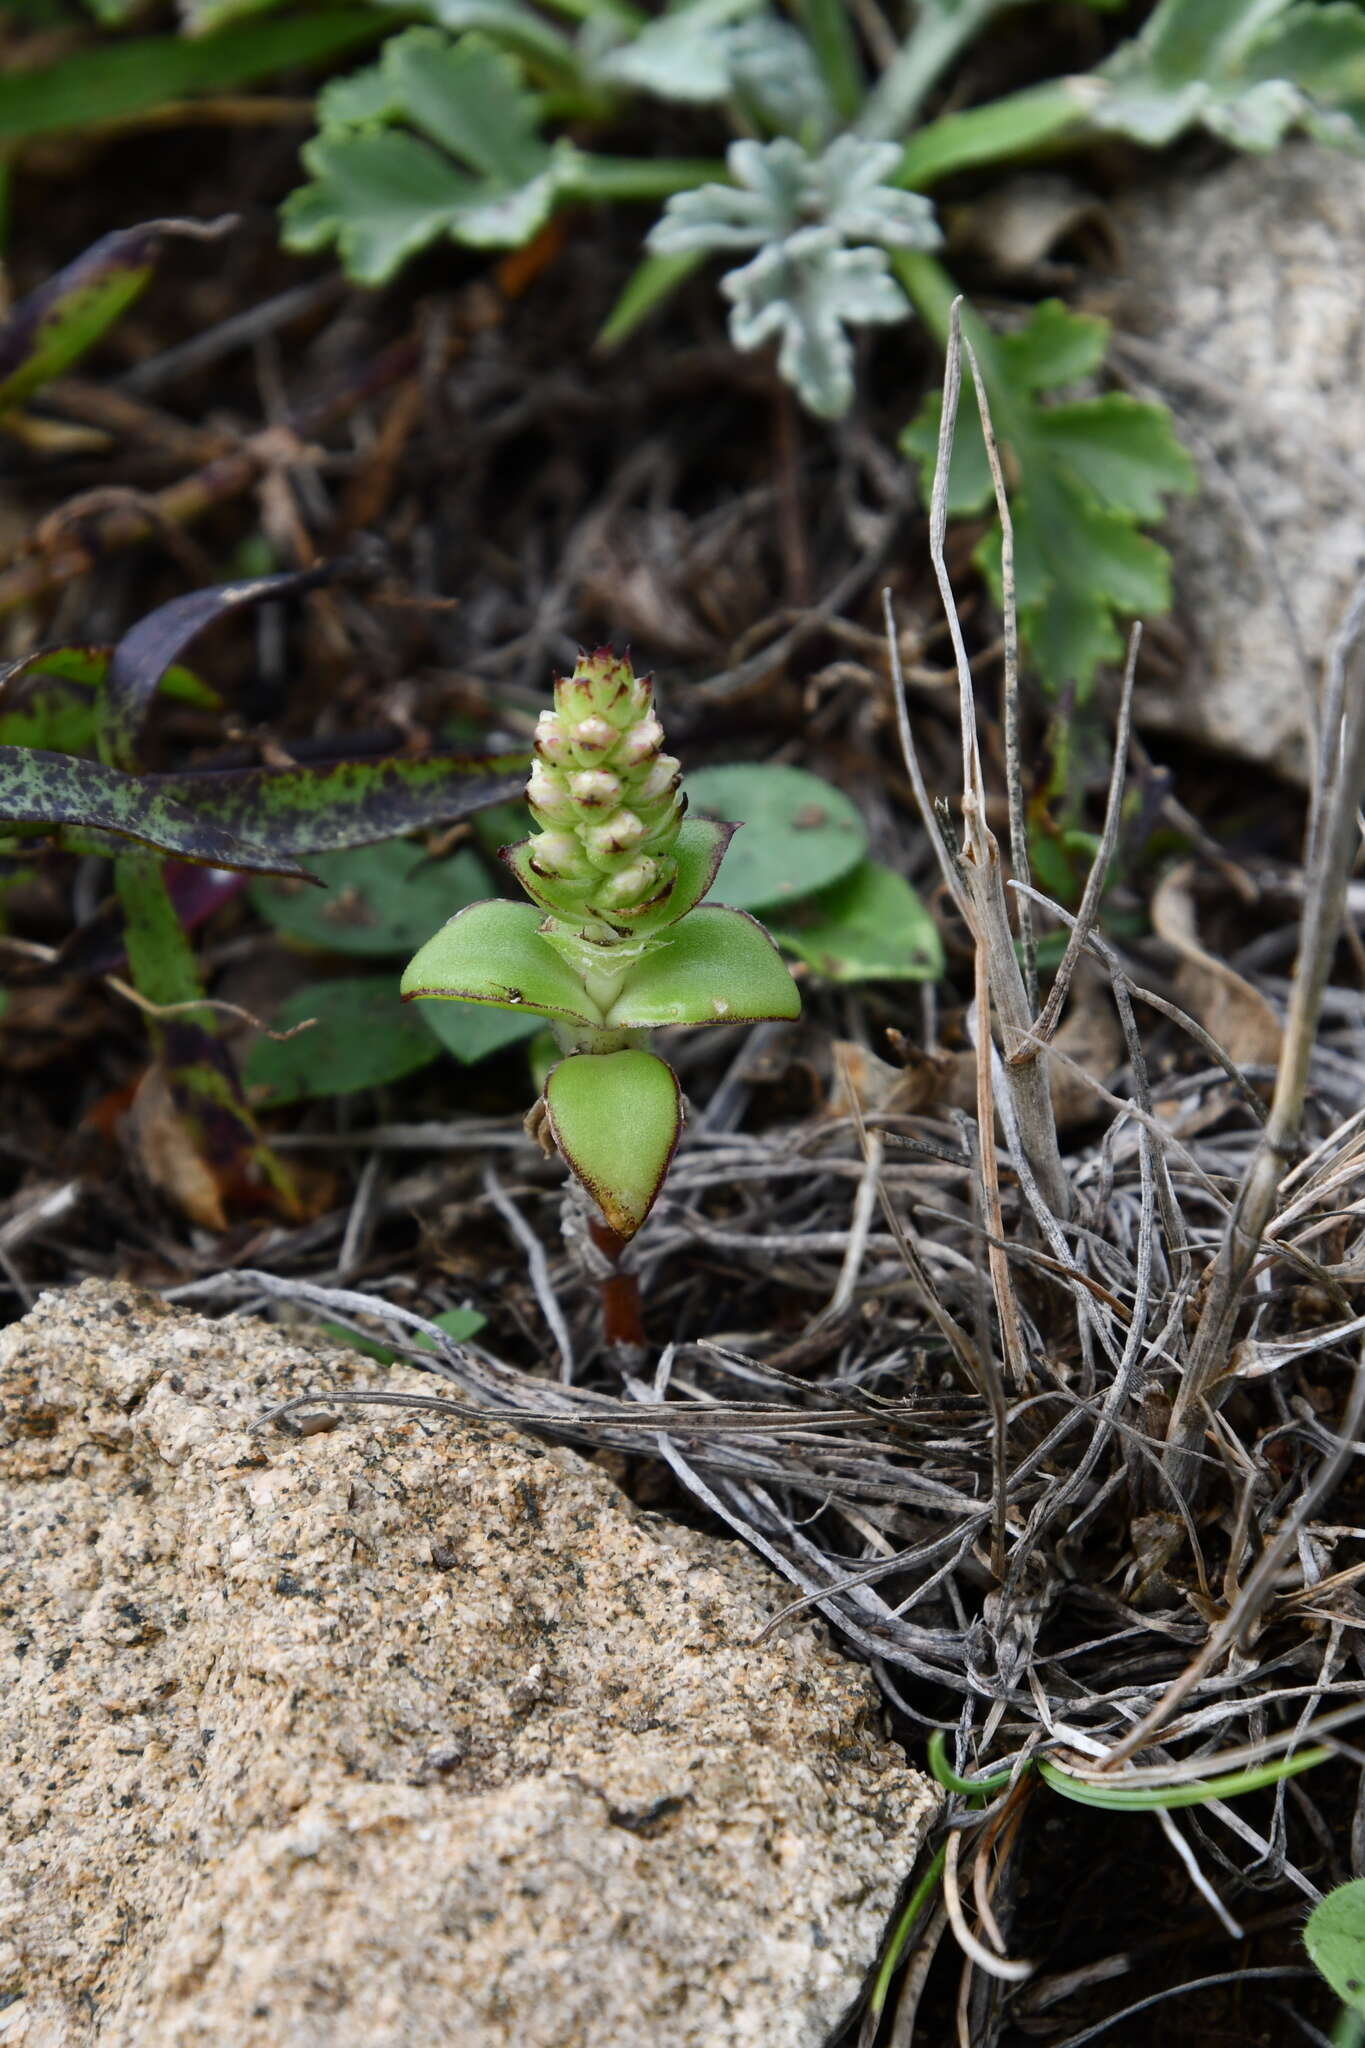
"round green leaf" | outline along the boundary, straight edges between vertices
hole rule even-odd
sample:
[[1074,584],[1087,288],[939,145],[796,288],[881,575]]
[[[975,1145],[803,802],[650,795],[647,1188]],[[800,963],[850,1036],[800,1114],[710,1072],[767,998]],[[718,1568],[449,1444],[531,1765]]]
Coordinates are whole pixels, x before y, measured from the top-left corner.
[[324,981],[287,999],[273,1020],[272,1029],[286,1031],[310,1018],[318,1020],[311,1029],[283,1041],[261,1038],[251,1049],[244,1068],[247,1085],[270,1088],[269,1106],[345,1094],[392,1082],[427,1065],[439,1056],[440,1046],[419,1015],[403,1007],[393,975]]
[[662,1186],[682,1125],[681,1093],[675,1074],[661,1059],[643,1051],[631,1049],[607,1054],[575,1054],[559,1062],[549,1074],[545,1095],[553,1137],[572,1172],[599,1208],[609,1225],[623,1237],[632,1237],[645,1220]]
[[448,860],[429,861],[421,847],[408,842],[394,841],[314,856],[309,867],[326,885],[325,894],[310,885],[262,883],[250,889],[251,899],[262,916],[278,930],[302,942],[334,952],[359,955],[394,955],[417,948],[443,920],[487,893],[488,876],[477,856],[466,849]]
[[797,1017],[801,1009],[800,993],[770,938],[758,922],[741,911],[706,904],[693,911],[630,971],[606,1019],[610,1026],[626,1029],[710,1025]]
[[789,766],[756,764],[713,767],[689,773],[686,782],[690,815],[743,824],[722,864],[715,891],[718,900],[741,909],[761,910],[796,901],[832,883],[857,865],[866,852],[867,833],[857,809],[843,793],[815,776]]
[[475,903],[456,915],[423,945],[404,973],[400,987],[405,998],[435,997],[517,1008],[581,1025],[600,1025],[601,1018],[576,974],[540,934],[541,913],[535,905],[498,901]]
[[1365,1879],[1357,1879],[1333,1889],[1314,1908],[1305,1925],[1303,1939],[1310,1958],[1337,1996],[1354,2012],[1365,2015]]
[[463,1064],[471,1065],[512,1044],[530,1039],[544,1027],[539,1013],[495,1008],[484,1004],[429,1001],[421,1005],[416,1013],[450,1053]]
[[913,889],[894,871],[866,860],[844,878],[785,913],[771,918],[773,935],[784,949],[799,956],[827,981],[850,982],[874,979],[936,979],[943,971],[943,949],[935,923]]

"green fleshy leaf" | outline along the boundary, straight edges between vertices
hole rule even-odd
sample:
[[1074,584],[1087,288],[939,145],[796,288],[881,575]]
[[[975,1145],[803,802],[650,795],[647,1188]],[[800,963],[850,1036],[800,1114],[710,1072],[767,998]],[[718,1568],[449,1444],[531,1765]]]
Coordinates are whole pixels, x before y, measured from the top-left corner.
[[898,873],[866,860],[848,876],[772,922],[773,935],[784,949],[797,955],[825,979],[840,982],[886,979],[914,980],[939,978],[943,970],[942,946],[936,926],[916,893]]
[[133,119],[156,107],[201,91],[224,93],[276,73],[327,60],[344,50],[373,41],[381,31],[379,17],[368,7],[326,10],[289,19],[244,22],[197,40],[174,36],[133,38],[83,49],[38,70],[14,71],[0,79],[0,142],[69,130],[86,132],[100,125]]
[[744,824],[725,856],[715,887],[719,900],[742,910],[763,910],[796,901],[828,885],[856,867],[866,852],[867,833],[856,807],[840,790],[794,767],[756,764],[704,768],[687,775],[690,814]]
[[[529,1041],[545,1028],[538,1013],[501,1009],[481,1004],[457,1002],[424,1002],[417,1013],[446,1050],[464,1065],[473,1065],[516,1043]],[[560,1055],[552,1039],[552,1059]]]
[[420,949],[401,978],[404,999],[437,997],[517,1009],[581,1026],[600,1026],[602,1021],[576,974],[540,934],[541,912],[533,905],[499,901],[479,902],[458,913]]
[[1365,1879],[1356,1879],[1331,1890],[1311,1911],[1302,1935],[1310,1959],[1338,1997],[1355,2013],[1365,2015]]
[[0,319],[0,414],[17,406],[79,359],[138,297],[151,278],[165,238],[176,236],[211,240],[228,224],[166,219],[107,234]]
[[[615,912],[610,920],[617,929],[635,936],[656,932],[681,919],[707,894],[715,879],[735,827],[711,819],[691,818],[684,820],[671,853],[678,863],[678,875],[666,898],[638,914]],[[577,916],[582,887],[573,883],[563,896],[533,870],[531,859],[532,840],[501,848],[500,855],[530,898],[559,915]]]
[[420,847],[398,841],[315,857],[311,870],[326,887],[326,893],[297,885],[260,883],[250,889],[254,906],[274,928],[309,945],[345,954],[378,955],[405,953],[422,944],[438,922],[486,895],[489,876],[477,856],[466,850],[447,860],[431,862]]
[[738,910],[708,905],[697,908],[628,973],[624,985],[607,1015],[608,1026],[624,1029],[694,1026],[793,1018],[800,1014],[800,994],[770,937],[755,919]]
[[350,1093],[396,1081],[426,1066],[439,1057],[439,1046],[418,1015],[403,1008],[394,976],[382,975],[322,982],[287,999],[271,1022],[273,1031],[287,1031],[309,1019],[317,1019],[312,1029],[284,1041],[261,1038],[252,1047],[245,1065],[246,1084],[270,1089],[268,1107]]
[[549,1075],[545,1095],[552,1135],[573,1174],[596,1204],[610,1226],[626,1239],[633,1236],[644,1222],[662,1186],[682,1125],[681,1095],[675,1074],[662,1060],[644,1051],[630,1049],[610,1054],[575,1054],[557,1064]]
[[[386,1365],[399,1363],[399,1354],[390,1347],[337,1323],[323,1321],[318,1324],[319,1331],[344,1346],[353,1349]],[[486,1326],[487,1318],[479,1311],[467,1307],[440,1311],[428,1318],[456,1342],[464,1342]],[[411,1330],[411,1338],[414,1348],[433,1353],[437,1347],[425,1333]]]
[[[71,645],[43,650],[0,667],[0,744],[32,747],[73,755],[92,755],[97,749],[102,716],[99,695],[113,649],[99,646]],[[189,670],[174,665],[159,679],[159,695],[207,709],[222,710],[222,699]]]

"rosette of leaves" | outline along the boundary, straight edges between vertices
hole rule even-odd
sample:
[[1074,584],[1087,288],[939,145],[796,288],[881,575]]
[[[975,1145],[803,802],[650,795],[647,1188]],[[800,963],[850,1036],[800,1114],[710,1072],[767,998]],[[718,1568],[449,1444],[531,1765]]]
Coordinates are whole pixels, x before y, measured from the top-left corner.
[[912,308],[891,272],[886,251],[922,251],[938,246],[942,238],[928,199],[888,183],[902,161],[897,146],[845,133],[817,154],[790,137],[732,143],[726,158],[733,184],[714,183],[673,195],[647,241],[655,255],[684,258],[720,250],[756,250],[749,262],[723,276],[722,289],[731,302],[729,330],[736,347],[746,351],[777,341],[779,370],[814,414],[831,419],[847,411],[855,389],[849,326],[895,323],[908,317]]
[[402,978],[402,996],[471,1002],[534,1013],[547,1020],[565,1056],[551,1069],[530,1126],[558,1150],[616,1238],[627,1240],[640,1229],[658,1195],[681,1131],[684,1111],[677,1076],[648,1046],[652,1030],[796,1017],[800,996],[769,935],[752,916],[704,902],[735,827],[724,822],[685,818],[678,761],[665,753],[649,677],[635,677],[629,661],[604,648],[581,657],[571,677],[556,679],[553,708],[539,718],[527,798],[538,832],[501,852],[530,901],[480,901],[460,911],[418,951]]

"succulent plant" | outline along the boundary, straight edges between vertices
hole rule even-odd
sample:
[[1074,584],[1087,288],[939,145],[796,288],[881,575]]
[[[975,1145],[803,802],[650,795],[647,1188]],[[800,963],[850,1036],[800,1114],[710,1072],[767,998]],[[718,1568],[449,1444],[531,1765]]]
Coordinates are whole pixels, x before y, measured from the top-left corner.
[[684,1107],[676,1074],[648,1047],[652,1030],[796,1017],[801,1006],[797,987],[763,926],[744,912],[705,903],[735,826],[687,818],[679,762],[666,752],[649,676],[636,676],[628,659],[603,648],[581,655],[571,677],[555,679],[554,708],[540,714],[527,797],[538,831],[500,853],[531,902],[486,901],[460,911],[418,951],[402,978],[403,998],[439,998],[521,1009],[546,1017],[565,1056],[551,1070],[529,1126],[558,1150],[616,1238],[627,1240],[638,1231],[658,1196],[682,1128]]

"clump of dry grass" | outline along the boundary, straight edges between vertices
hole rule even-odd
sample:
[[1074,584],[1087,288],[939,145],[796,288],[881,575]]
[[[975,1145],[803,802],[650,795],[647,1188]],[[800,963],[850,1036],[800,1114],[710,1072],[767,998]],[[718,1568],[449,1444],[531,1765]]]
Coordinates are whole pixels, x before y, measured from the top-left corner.
[[[1031,888],[1023,819],[1008,504],[994,463],[1006,545],[1005,726],[1012,886],[991,828],[970,667],[944,560],[945,500],[960,377],[953,332],[930,541],[958,670],[963,778],[960,823],[945,831],[917,761],[888,604],[888,634],[905,762],[946,888],[974,949],[975,1117],[864,1110],[849,1080],[849,1114],[756,1137],[716,1114],[694,1131],[638,1257],[654,1271],[697,1247],[825,1300],[796,1343],[686,1341],[580,1383],[556,1268],[490,1165],[483,1191],[521,1243],[562,1364],[559,1383],[526,1373],[371,1294],[245,1271],[176,1291],[287,1300],[363,1330],[381,1314],[395,1343],[450,1384],[431,1412],[499,1417],[560,1441],[650,1455],[791,1582],[794,1611],[815,1606],[873,1670],[907,1723],[951,1731],[958,1770],[1014,1765],[1009,1787],[950,1841],[946,1908],[969,1953],[957,2021],[961,2042],[993,2039],[990,1999],[1027,1970],[1007,1955],[1015,1842],[1035,1783],[1025,1763],[1045,1751],[1119,1779],[1140,1759],[1155,1786],[1323,1737],[1342,1745],[1342,1714],[1365,1694],[1365,1643],[1355,1589],[1365,1566],[1345,1487],[1365,1408],[1365,1124],[1359,997],[1328,987],[1342,933],[1365,774],[1365,595],[1342,626],[1319,707],[1297,952],[1270,1104],[1205,1028],[1138,980],[1096,923],[1125,790],[1136,637],[1123,678],[1104,831],[1089,885],[1073,917]],[[1288,1855],[1284,1785],[1263,1833],[1219,1799],[1160,1824],[1223,1925],[1238,1926],[1207,1872],[1318,1891]],[[1127,1057],[1112,1087],[1093,1081],[1095,1134],[1064,1151],[1055,1126],[1048,1071],[1080,1072],[1053,1042],[1078,968],[1087,955],[1106,977]],[[1034,964],[1034,917],[1070,928],[1062,964],[1040,1003]],[[507,1136],[471,1119],[444,1139],[482,1155]],[[893,2038],[908,2041],[922,1970],[911,1975]],[[592,1258],[572,1202],[566,1218],[570,1257]],[[702,1205],[721,1188],[732,1208],[722,1224]],[[1313,1825],[1311,1782],[1292,1794]],[[355,1400],[411,1402],[379,1388]],[[393,1143],[432,1144],[427,1126]]]

